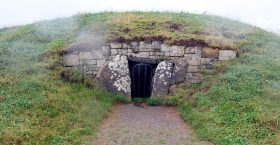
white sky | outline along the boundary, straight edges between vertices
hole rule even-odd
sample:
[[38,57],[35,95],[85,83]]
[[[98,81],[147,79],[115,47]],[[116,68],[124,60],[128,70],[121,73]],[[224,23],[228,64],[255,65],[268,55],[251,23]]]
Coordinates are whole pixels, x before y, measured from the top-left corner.
[[112,11],[125,11],[138,10],[149,11],[153,10],[166,11],[183,11],[197,13],[205,13],[223,16],[249,23],[280,34],[280,0],[0,0],[0,27],[31,23],[35,21],[45,20],[60,17],[70,16],[78,13],[89,12]]

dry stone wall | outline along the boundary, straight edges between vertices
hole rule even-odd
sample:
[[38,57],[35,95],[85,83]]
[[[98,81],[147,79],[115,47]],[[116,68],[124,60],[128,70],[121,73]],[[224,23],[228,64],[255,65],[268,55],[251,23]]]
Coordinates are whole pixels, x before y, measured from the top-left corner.
[[153,41],[149,42],[143,41],[133,41],[129,43],[121,43],[117,42],[109,43],[102,45],[100,49],[102,54],[95,54],[101,52],[94,49],[87,49],[84,51],[81,49],[77,49],[77,51],[71,51],[65,54],[63,58],[63,62],[65,67],[70,68],[77,68],[81,70],[85,75],[92,76],[96,76],[101,68],[105,63],[109,61],[113,61],[116,56],[125,56],[129,59],[130,58],[143,58],[154,59],[164,61],[171,61],[175,64],[173,73],[171,79],[170,85],[183,82],[185,81],[191,83],[197,83],[201,82],[203,76],[199,73],[201,69],[212,69],[214,63],[231,59],[235,58],[237,54],[237,50],[225,50],[217,48],[211,48],[206,46],[196,45],[198,46],[176,45],[171,45],[167,44],[162,41]]

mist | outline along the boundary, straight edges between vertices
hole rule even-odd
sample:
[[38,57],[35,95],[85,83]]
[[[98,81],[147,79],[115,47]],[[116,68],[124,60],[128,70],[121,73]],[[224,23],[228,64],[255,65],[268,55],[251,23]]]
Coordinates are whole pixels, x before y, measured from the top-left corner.
[[66,17],[74,15],[78,13],[92,12],[113,11],[174,11],[178,12],[182,11],[200,14],[204,13],[214,15],[218,15],[251,24],[276,33],[280,34],[280,19],[277,18],[280,11],[278,7],[280,4],[279,0],[214,0],[175,0],[169,1],[155,0],[151,1],[145,0],[139,1],[117,0],[96,1],[88,0],[79,1],[77,0],[42,0],[38,1],[34,0],[27,0],[23,1],[19,0],[10,0],[8,1],[0,0],[0,27],[4,27],[32,23],[37,21],[46,20],[62,17]]

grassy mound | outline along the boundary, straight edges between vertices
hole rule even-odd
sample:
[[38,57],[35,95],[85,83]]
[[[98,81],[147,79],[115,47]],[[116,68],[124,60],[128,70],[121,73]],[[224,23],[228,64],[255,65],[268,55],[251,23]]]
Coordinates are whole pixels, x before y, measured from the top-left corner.
[[140,12],[84,14],[79,15],[68,18],[40,22],[29,25],[10,28],[0,29],[0,144],[80,144],[91,140],[101,120],[106,116],[114,101],[112,95],[103,92],[89,87],[82,81],[75,83],[70,83],[62,80],[60,75],[62,71],[61,55],[70,45],[80,42],[93,42],[116,41],[127,42],[135,40],[165,40],[169,43],[176,44],[195,42],[204,43],[212,47],[217,47],[225,49],[237,49],[240,53],[240,59],[218,65],[215,70],[203,72],[206,77],[203,83],[189,88],[184,88],[163,102],[170,104],[177,104],[183,118],[192,125],[200,137],[211,141],[217,144],[279,144],[280,140],[279,134],[280,128],[279,124],[280,90],[280,37],[257,28],[220,17],[182,13],[164,13],[154,12],[146,13]]

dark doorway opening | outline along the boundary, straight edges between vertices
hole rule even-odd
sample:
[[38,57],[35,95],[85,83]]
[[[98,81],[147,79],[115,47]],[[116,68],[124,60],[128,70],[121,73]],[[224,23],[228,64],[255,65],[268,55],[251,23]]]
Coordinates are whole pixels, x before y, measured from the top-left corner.
[[140,59],[130,59],[129,62],[129,66],[131,81],[131,97],[134,98],[148,98],[151,96],[152,88],[152,82],[156,67],[157,67],[158,62],[154,60]]

